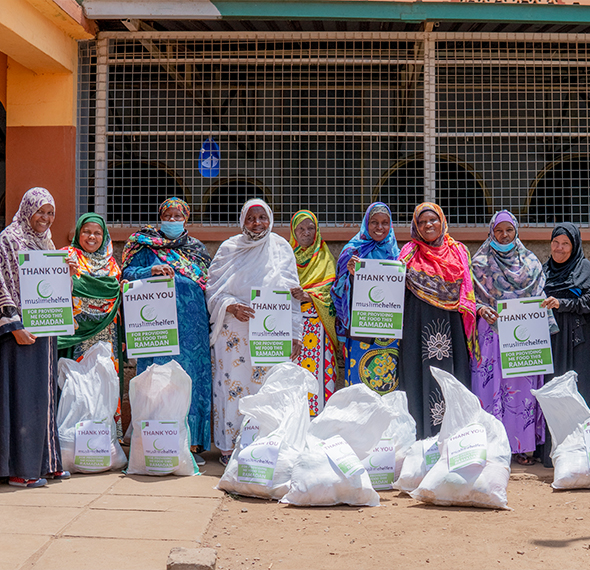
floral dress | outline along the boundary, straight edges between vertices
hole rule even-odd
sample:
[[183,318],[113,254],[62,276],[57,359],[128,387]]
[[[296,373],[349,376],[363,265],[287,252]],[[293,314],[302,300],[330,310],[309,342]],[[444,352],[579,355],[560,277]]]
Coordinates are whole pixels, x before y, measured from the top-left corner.
[[303,346],[296,363],[313,373],[318,381],[318,389],[316,394],[309,394],[310,414],[313,417],[317,416],[323,409],[327,401],[334,392],[337,373],[334,347],[312,303],[306,303],[302,305],[303,327]]

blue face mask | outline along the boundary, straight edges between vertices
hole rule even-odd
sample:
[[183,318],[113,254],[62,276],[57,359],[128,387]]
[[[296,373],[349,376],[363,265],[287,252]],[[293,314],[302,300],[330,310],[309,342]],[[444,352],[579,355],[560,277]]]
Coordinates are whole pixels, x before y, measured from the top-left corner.
[[508,244],[501,244],[497,242],[493,239],[490,243],[490,244],[492,248],[499,252],[508,252],[512,250],[515,246],[515,240],[514,240]]
[[184,221],[162,221],[160,229],[169,239],[177,239],[184,231]]

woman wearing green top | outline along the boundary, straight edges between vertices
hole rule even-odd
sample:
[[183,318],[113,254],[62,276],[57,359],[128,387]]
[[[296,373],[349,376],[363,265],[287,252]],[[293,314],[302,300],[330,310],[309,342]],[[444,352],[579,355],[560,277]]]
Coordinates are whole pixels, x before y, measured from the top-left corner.
[[[93,213],[86,213],[79,218],[72,243],[68,250],[68,257],[77,262],[77,272],[73,279],[73,288],[72,292],[75,327],[75,335],[58,337],[59,356],[79,361],[83,358],[85,351],[101,340],[111,344],[115,366],[122,382],[122,335],[119,309],[121,293],[119,283],[121,271],[113,255],[112,242],[104,220],[100,215]],[[120,410],[120,405],[116,417],[118,436],[122,437]]]

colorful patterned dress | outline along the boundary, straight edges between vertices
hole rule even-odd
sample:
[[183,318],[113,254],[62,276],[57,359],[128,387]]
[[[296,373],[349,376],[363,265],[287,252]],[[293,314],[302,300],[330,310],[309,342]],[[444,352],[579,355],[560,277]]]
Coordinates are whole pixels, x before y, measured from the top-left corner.
[[[307,210],[301,210],[294,215],[291,221],[291,230],[290,243],[295,255],[300,283],[304,291],[310,295],[312,302],[302,303],[301,308],[303,320],[303,346],[296,363],[312,372],[318,381],[317,394],[310,394],[310,416],[315,417],[322,411],[326,403],[335,390],[335,384],[338,373],[335,352],[337,341],[335,330],[335,308],[329,292],[335,279],[335,261],[327,245],[321,237],[318,220],[314,214]],[[314,243],[305,249],[298,242],[294,230],[305,219],[311,220],[316,227]]]
[[400,353],[399,340],[388,338],[351,338],[349,334],[350,322],[350,304],[352,296],[353,279],[347,268],[348,261],[355,255],[361,259],[378,259],[397,260],[399,251],[392,226],[386,237],[380,241],[373,240],[369,234],[368,225],[373,214],[386,213],[391,221],[391,213],[389,207],[377,201],[367,209],[359,233],[344,247],[338,260],[336,280],[331,292],[337,313],[336,328],[338,339],[345,344],[343,348],[345,364],[345,386],[362,383],[381,395],[388,393],[396,389],[399,385],[398,364]]

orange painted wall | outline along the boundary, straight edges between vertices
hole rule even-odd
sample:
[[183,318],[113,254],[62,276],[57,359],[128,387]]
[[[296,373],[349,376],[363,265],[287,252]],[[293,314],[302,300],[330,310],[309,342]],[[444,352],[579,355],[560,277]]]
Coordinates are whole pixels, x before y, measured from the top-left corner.
[[31,187],[40,186],[48,189],[52,194],[56,202],[56,217],[52,228],[53,238],[57,249],[69,244],[68,234],[75,224],[75,177],[76,131],[75,126],[55,126],[25,127],[9,126],[7,131],[6,184],[7,192],[6,215],[7,220],[11,220],[18,207],[23,194]]
[[5,53],[0,52],[0,102],[6,110],[7,104],[7,61],[8,59]]

